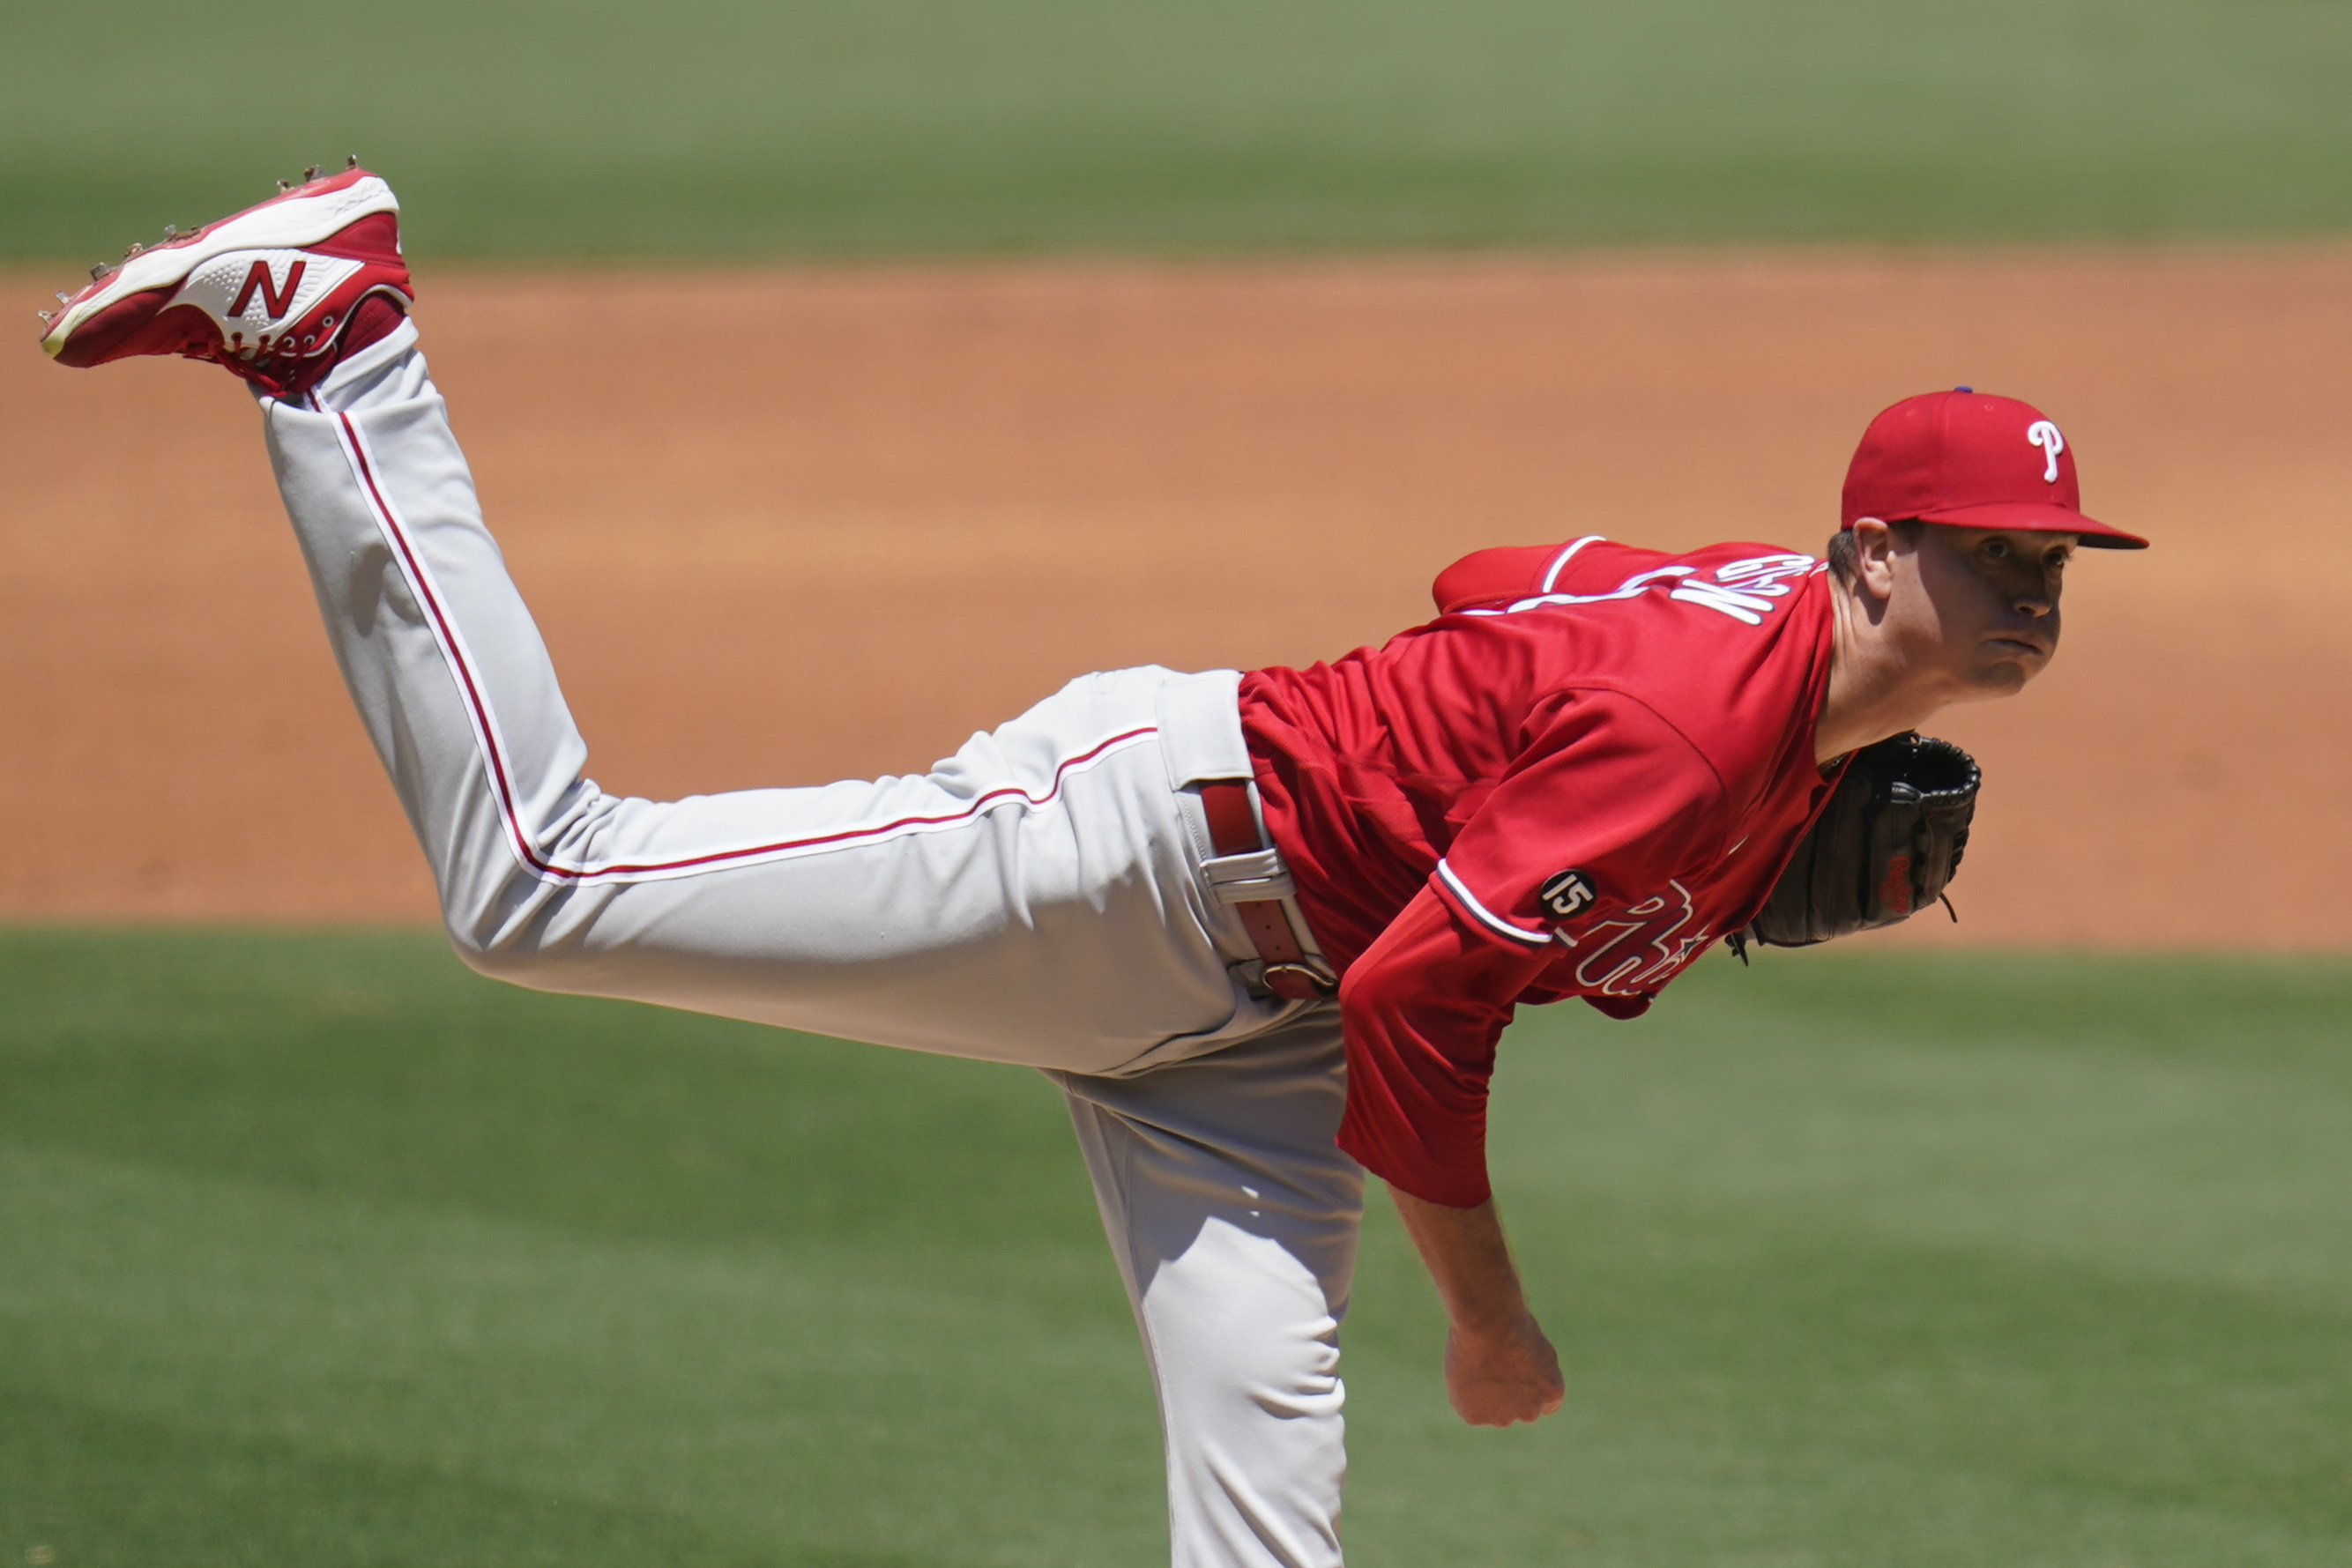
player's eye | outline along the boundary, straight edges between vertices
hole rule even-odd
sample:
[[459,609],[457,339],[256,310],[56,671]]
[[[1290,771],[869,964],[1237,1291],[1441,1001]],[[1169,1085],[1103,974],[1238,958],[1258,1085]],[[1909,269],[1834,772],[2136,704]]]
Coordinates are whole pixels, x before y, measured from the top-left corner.
[[1982,550],[1987,559],[1998,561],[2009,559],[2012,553],[2010,542],[2003,538],[1995,538],[1985,541],[1982,547]]

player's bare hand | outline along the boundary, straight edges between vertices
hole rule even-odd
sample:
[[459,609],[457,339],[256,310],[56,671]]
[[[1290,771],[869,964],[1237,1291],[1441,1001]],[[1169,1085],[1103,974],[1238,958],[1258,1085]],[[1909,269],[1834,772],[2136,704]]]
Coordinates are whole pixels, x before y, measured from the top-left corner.
[[1564,1402],[1565,1387],[1556,1352],[1533,1316],[1522,1313],[1513,1322],[1493,1329],[1466,1330],[1456,1324],[1448,1333],[1444,1366],[1450,1404],[1462,1419],[1472,1425],[1500,1427],[1537,1420],[1558,1411]]

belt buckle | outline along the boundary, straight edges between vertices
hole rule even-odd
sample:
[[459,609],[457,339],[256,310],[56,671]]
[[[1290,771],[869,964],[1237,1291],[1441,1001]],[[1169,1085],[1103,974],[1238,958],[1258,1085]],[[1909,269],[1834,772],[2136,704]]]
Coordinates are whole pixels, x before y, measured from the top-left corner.
[[1328,998],[1337,992],[1337,977],[1307,962],[1284,962],[1264,965],[1262,972],[1262,980],[1267,990],[1278,998],[1287,1000],[1309,1000]]

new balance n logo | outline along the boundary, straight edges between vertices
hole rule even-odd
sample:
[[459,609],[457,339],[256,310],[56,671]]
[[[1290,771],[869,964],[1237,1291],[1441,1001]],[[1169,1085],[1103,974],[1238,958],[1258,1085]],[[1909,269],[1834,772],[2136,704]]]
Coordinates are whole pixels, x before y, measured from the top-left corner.
[[283,317],[293,300],[307,264],[303,259],[296,259],[289,267],[282,291],[277,287],[269,263],[257,258],[253,263],[227,314],[232,317],[243,316],[257,291],[272,321]]

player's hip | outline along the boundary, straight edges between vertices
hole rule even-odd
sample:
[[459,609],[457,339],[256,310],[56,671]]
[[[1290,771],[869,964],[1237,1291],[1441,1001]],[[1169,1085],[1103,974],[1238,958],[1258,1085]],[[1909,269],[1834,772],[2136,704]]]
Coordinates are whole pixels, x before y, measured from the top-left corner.
[[[1239,675],[1231,670],[1190,674],[1147,666],[1085,675],[999,729],[975,737],[930,776],[966,793],[1002,789],[1013,779],[1025,792],[970,832],[908,845],[886,875],[904,882],[898,903],[942,897],[941,942],[905,955],[892,983],[905,1003],[910,988],[935,992],[952,1026],[929,1047],[1090,1074],[1133,1074],[1260,1035],[1301,1009],[1262,986],[1258,946],[1236,911],[1232,857],[1221,855],[1202,805],[1202,785],[1250,779],[1236,698]],[[1285,897],[1288,882],[1270,850],[1263,871]]]

